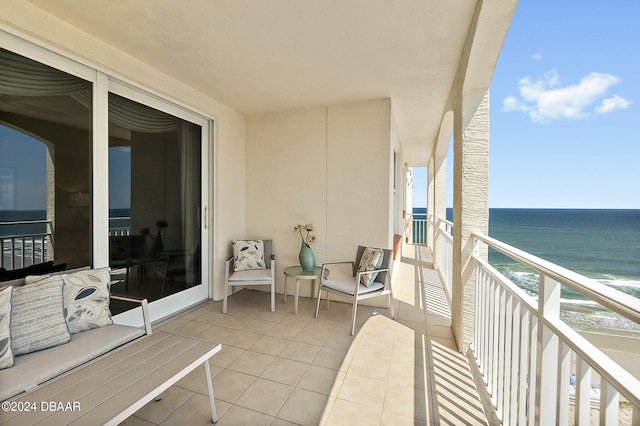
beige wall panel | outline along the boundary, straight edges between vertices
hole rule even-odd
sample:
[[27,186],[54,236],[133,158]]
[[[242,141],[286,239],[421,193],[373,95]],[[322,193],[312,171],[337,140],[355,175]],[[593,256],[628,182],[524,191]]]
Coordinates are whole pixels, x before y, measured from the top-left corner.
[[[277,258],[277,292],[283,292],[283,269],[298,264],[300,239],[292,230],[296,223],[313,223],[319,241],[312,246],[318,265],[328,261],[353,259],[358,244],[391,247],[392,231],[392,162],[393,150],[390,143],[390,100],[376,100],[323,108],[314,108],[280,113],[255,115],[247,118],[246,176],[246,238],[273,238]],[[305,285],[300,294],[306,296],[311,295],[310,286]],[[290,294],[294,284],[292,279],[288,290]]]
[[[388,248],[392,248],[393,220],[393,151],[391,105],[390,100],[385,99],[341,105],[329,108],[327,116],[327,162],[328,166],[327,179],[327,262],[354,259],[357,246],[364,245]],[[361,303],[376,306],[386,306],[387,298],[374,298]]]
[[390,129],[390,101],[386,99],[329,107],[327,117],[327,233],[327,262],[336,261],[354,258],[357,246],[364,245],[391,248],[392,232],[390,225],[391,186]]
[[[273,239],[276,256],[277,292],[283,292],[283,268],[299,264],[298,255],[301,243],[300,237],[292,231],[296,224],[314,224],[318,242],[312,246],[318,266],[324,262],[326,239],[326,108],[314,108],[282,113],[256,115],[247,119],[246,174],[246,238]],[[304,286],[300,294],[309,295],[308,286]],[[290,282],[293,289],[294,280]]]

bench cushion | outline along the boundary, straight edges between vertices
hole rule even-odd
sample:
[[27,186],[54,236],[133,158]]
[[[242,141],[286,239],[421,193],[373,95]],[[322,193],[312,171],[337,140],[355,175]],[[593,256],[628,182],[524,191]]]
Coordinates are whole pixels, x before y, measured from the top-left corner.
[[0,401],[5,400],[25,390],[42,383],[130,341],[145,334],[144,330],[134,327],[114,324],[86,331],[72,335],[69,343],[41,351],[14,357],[14,366],[0,371]]

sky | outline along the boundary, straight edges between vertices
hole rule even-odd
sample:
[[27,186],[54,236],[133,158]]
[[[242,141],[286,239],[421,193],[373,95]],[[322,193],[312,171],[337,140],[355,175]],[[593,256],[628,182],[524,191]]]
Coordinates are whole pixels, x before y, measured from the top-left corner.
[[[489,208],[640,208],[640,49],[640,2],[634,0],[582,1],[520,0],[496,66],[490,90]],[[415,170],[414,206],[426,206],[426,170]],[[447,206],[452,206],[453,154],[450,146],[447,168]]]

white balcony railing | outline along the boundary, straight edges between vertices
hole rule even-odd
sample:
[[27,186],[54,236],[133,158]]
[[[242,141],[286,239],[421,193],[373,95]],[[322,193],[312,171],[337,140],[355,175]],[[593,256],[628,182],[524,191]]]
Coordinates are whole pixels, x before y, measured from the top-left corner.
[[[21,268],[46,261],[52,250],[54,242],[52,236],[52,223],[48,220],[39,220],[35,221],[0,222],[3,231],[9,229],[5,236],[0,236],[0,266],[9,269]],[[21,231],[12,232],[12,229],[23,229],[27,227],[43,228],[45,232],[33,232],[25,233]]]
[[449,298],[451,300],[453,283],[453,237],[452,233],[453,229],[453,223],[449,221],[439,218],[436,223],[435,226],[436,233],[434,239],[434,245],[437,245],[438,264],[438,271],[448,293]]
[[428,227],[427,216],[426,214],[412,214],[412,223],[411,242],[415,244],[427,244],[427,228]]
[[[476,298],[474,355],[497,413],[504,425],[525,424],[547,425],[586,424],[597,421],[603,425],[619,425],[620,400],[631,406],[632,416],[631,424],[640,424],[640,382],[576,331],[560,319],[560,288],[564,286],[603,306],[635,323],[640,325],[640,300],[486,236],[474,234],[474,258],[476,265]],[[485,244],[536,271],[539,276],[539,293],[536,301],[477,255],[480,244]],[[592,399],[592,387],[599,380],[599,399]]]

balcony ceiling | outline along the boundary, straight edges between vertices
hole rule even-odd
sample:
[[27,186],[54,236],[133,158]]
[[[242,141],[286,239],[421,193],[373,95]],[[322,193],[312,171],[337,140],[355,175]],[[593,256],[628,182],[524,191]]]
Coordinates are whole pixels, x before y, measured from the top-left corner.
[[[244,114],[292,110],[388,97],[392,100],[394,118],[406,158],[412,159],[414,165],[426,165],[436,139],[472,21],[476,4],[473,0],[438,1],[424,0],[391,1],[387,0],[214,0],[116,0],[29,0],[29,2],[149,65]],[[488,86],[516,0],[485,0],[474,38],[483,40],[483,52],[472,56],[466,72],[480,86]],[[491,19],[482,19],[486,9]]]

